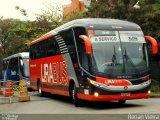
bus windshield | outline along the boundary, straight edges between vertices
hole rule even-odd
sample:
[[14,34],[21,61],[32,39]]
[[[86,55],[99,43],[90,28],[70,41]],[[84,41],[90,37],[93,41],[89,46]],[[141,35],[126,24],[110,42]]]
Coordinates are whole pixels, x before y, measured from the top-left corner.
[[148,70],[148,59],[146,45],[145,40],[141,31],[115,31],[99,30],[95,30],[94,32],[94,36],[90,38],[92,43],[93,57],[93,71],[107,74],[118,75],[123,75],[124,73],[128,75],[130,75],[134,74]]

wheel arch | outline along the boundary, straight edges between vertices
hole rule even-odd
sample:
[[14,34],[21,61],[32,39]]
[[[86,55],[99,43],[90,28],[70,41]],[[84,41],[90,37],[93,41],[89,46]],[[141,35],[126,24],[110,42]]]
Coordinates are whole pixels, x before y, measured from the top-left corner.
[[72,88],[73,90],[74,84],[75,84],[78,89],[79,85],[78,80],[77,82],[74,78],[70,77],[69,84],[69,93],[70,97],[72,94],[71,93]]

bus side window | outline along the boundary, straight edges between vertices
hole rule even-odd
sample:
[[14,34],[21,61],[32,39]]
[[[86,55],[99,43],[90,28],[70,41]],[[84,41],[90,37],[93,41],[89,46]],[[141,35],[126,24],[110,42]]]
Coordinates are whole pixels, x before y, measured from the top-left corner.
[[13,58],[9,60],[9,69],[8,67],[9,71],[7,74],[8,78],[8,79],[13,80],[19,80],[19,72],[18,63],[19,65],[18,61],[18,57],[14,58]]
[[88,62],[88,58],[85,52],[85,46],[83,40],[82,40],[78,37],[81,35],[86,35],[86,31],[85,28],[81,27],[77,27],[75,28],[74,29],[74,33],[77,46],[78,53],[80,62],[83,67],[87,70],[89,70]]
[[9,69],[13,70],[17,70],[18,68],[18,58],[14,58],[10,59],[9,65]]
[[39,44],[40,43],[37,43],[33,45],[30,47],[30,57],[32,60],[37,59],[40,57]]
[[47,57],[57,55],[61,54],[60,53],[60,52],[57,41],[56,40],[53,36],[52,38],[47,39],[46,42],[46,47]]
[[38,59],[40,58],[54,56],[60,54],[60,52],[57,42],[54,37],[50,37],[52,38],[47,38],[47,39],[35,44],[31,46],[30,51],[30,58],[33,59]]
[[3,61],[2,62],[2,69],[5,69],[3,70],[7,69],[7,61],[5,60]]
[[30,48],[30,56],[29,54],[30,58],[31,59],[33,59],[31,60],[35,59],[35,46],[33,44]]
[[74,40],[72,29],[67,29],[69,30],[62,31],[59,33],[65,42],[68,49],[69,53],[71,57],[71,59],[73,63],[74,64],[78,64],[78,62],[76,52]]

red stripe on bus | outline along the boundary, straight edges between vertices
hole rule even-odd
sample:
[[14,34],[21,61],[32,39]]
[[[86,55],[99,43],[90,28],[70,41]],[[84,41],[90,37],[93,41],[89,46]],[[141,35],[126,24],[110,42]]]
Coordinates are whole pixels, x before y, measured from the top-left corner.
[[55,89],[45,88],[42,87],[42,91],[51,93],[60,95],[69,96],[69,92],[68,91],[64,91]]

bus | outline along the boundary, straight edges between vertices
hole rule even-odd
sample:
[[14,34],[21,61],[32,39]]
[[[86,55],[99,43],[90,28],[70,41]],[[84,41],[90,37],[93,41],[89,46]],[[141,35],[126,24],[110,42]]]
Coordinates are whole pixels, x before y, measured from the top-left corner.
[[7,57],[2,60],[2,77],[5,83],[6,80],[11,80],[15,82],[20,80],[22,79],[27,81],[27,85],[28,87],[30,86],[29,73],[29,52],[20,52],[22,53],[18,53]]
[[67,96],[70,96],[74,102],[74,105],[77,107],[81,105],[81,100],[96,101],[117,101],[121,104],[125,103],[126,100],[146,98],[150,97],[150,88],[151,82],[149,65],[147,45],[148,41],[152,45],[152,49],[153,54],[157,54],[158,50],[158,46],[156,40],[149,36],[144,36],[140,26],[134,23],[126,21],[114,19],[90,18],[86,18],[84,19],[79,19],[71,21],[47,33],[43,36],[36,40],[32,41],[30,48],[30,76],[31,86],[34,90],[38,90],[40,96],[44,96],[46,92],[56,94]]

